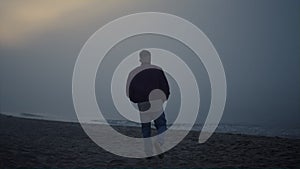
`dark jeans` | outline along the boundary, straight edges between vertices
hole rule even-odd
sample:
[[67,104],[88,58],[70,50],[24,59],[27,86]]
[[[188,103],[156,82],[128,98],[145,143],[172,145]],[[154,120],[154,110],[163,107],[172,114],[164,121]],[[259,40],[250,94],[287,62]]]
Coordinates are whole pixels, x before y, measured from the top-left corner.
[[[166,120],[164,112],[158,117],[158,118],[154,120],[154,123],[157,130],[157,133],[160,134],[167,130],[166,124]],[[151,137],[151,123],[149,122],[147,123],[142,123],[142,133],[144,138]]]
[[[144,140],[144,150],[147,156],[151,156],[153,155],[152,144],[152,139],[148,139],[150,136],[151,138],[151,121],[154,120],[154,124],[157,130],[158,137],[155,143],[156,146],[158,142],[160,145],[164,144],[164,134],[162,134],[163,132],[167,130],[166,124],[166,120],[164,112],[163,111],[160,115],[160,111],[164,109],[160,109],[159,111],[150,112],[146,112],[147,114],[148,115],[142,114],[150,108],[150,103],[148,102],[141,102],[143,103],[138,103],[138,107],[141,112],[141,113],[140,119],[141,117],[142,133]],[[158,146],[154,147],[158,150],[155,151],[161,152],[161,151],[160,147],[156,147]]]
[[[167,130],[166,124],[166,120],[164,112],[162,112],[160,116],[158,118],[154,119],[154,123],[157,130],[157,134],[160,134]],[[151,136],[151,121],[145,123],[141,123],[142,125],[142,133],[144,138],[152,137]],[[148,102],[141,102],[143,103],[138,103],[138,107],[140,111],[145,111],[149,109],[150,107],[150,103]],[[141,115],[141,118],[145,117]]]

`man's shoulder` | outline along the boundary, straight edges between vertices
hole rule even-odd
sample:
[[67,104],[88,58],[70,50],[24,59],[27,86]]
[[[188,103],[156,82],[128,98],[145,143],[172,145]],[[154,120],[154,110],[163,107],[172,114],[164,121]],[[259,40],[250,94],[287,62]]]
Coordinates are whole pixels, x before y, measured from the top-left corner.
[[162,68],[156,65],[151,65],[152,68],[162,70]]
[[140,66],[139,66],[135,68],[131,71],[130,72],[129,74],[131,75],[136,73],[140,71],[141,70]]
[[155,69],[162,70],[162,68],[156,65],[148,64],[150,65],[142,65],[135,68],[129,73],[132,74],[138,73],[144,70],[149,69]]
[[144,65],[140,66],[142,70],[143,69],[153,69],[162,70],[162,68],[156,65],[149,64],[149,65],[142,66]]

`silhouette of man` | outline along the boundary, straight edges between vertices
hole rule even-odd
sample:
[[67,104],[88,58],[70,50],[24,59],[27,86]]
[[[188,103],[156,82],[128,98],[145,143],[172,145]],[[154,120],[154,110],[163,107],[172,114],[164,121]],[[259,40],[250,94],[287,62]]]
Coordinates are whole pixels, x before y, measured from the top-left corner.
[[[126,93],[129,98],[132,102],[137,103],[138,108],[140,112],[140,116],[142,128],[142,132],[143,138],[147,138],[151,137],[151,121],[154,120],[154,123],[157,130],[158,138],[154,144],[156,151],[161,151],[160,147],[164,143],[164,139],[163,132],[167,130],[166,124],[166,120],[163,108],[163,104],[169,97],[169,85],[167,80],[163,71],[160,67],[151,64],[151,54],[148,50],[143,50],[139,53],[141,65],[136,68],[129,73],[127,81],[126,89]],[[148,156],[152,156],[152,142],[148,139],[144,139],[145,147],[145,152]],[[159,154],[159,158],[163,158],[163,154]]]

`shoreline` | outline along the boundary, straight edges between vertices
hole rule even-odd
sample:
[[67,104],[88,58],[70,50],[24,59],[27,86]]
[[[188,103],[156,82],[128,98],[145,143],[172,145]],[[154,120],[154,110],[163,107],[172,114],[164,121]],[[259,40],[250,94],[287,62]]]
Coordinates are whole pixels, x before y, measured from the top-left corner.
[[[291,129],[271,128],[267,128],[259,126],[254,126],[242,125],[236,124],[238,125],[230,124],[219,124],[219,125],[215,132],[213,133],[224,134],[229,134],[242,135],[267,137],[284,138],[291,139],[300,140],[300,134],[294,134],[300,132],[300,129]],[[61,118],[55,117],[50,117],[39,114],[25,113],[17,113],[11,114],[4,112],[0,112],[0,115],[13,117],[16,118],[26,119],[33,120],[43,120],[51,122],[53,122],[74,123],[79,124],[79,122],[74,120],[61,120]],[[118,120],[109,120],[107,121],[111,126],[116,127],[131,127],[137,128],[141,127],[137,123],[128,121]],[[197,125],[193,127],[190,131],[199,132],[199,134],[203,126],[203,124],[194,124]],[[85,123],[88,124],[96,124],[105,125],[104,121],[94,120],[90,120]],[[179,131],[185,129],[174,129]],[[171,125],[173,124],[168,124],[168,129]],[[151,127],[155,128],[154,126]]]
[[[212,137],[204,144],[199,144],[197,140],[200,132],[192,131],[176,146],[165,153],[165,158],[161,160],[156,157],[150,160],[128,158],[117,156],[106,151],[95,144],[84,132],[79,123],[73,122],[63,122],[47,120],[42,120],[14,117],[12,116],[0,115],[0,168],[33,167],[43,168],[48,167],[70,168],[71,167],[87,167],[100,168],[113,167],[132,168],[141,167],[146,168],[150,167],[157,168],[212,168],[234,167],[243,168],[293,168],[300,167],[300,140],[276,137],[258,136],[238,134],[214,133]],[[113,126],[116,130],[122,133],[138,137],[140,137],[140,128],[136,127],[131,127]]]

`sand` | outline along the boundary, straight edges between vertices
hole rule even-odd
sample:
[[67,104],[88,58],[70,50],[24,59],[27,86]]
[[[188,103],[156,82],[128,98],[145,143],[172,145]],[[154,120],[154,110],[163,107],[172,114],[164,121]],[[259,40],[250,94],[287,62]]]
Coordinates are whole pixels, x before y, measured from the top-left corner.
[[[155,156],[152,160],[120,157],[104,150],[95,144],[84,132],[78,123],[60,122],[19,118],[8,116],[0,115],[0,168],[15,168],[19,167],[34,168],[80,168],[84,167],[93,168],[142,168],[233,168],[300,168],[300,140],[274,137],[269,137],[215,133],[205,144],[199,144],[197,140],[199,133],[193,131],[178,145],[165,153],[165,158],[161,159]],[[140,137],[140,128],[130,127],[116,127],[121,132]]]

